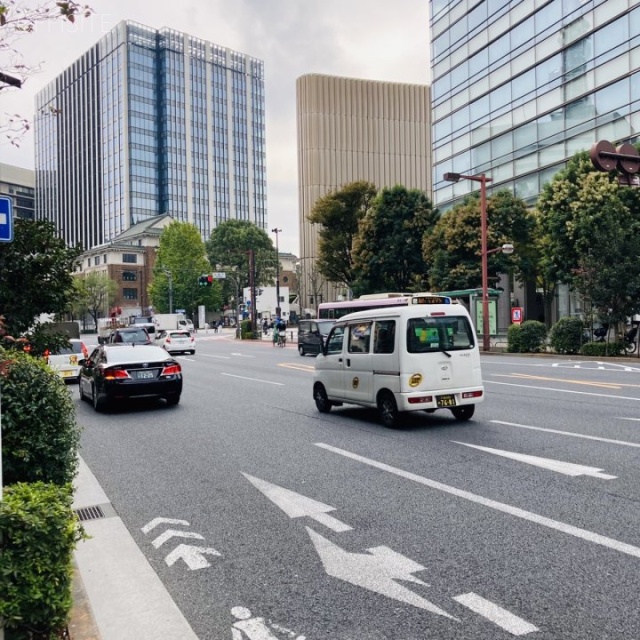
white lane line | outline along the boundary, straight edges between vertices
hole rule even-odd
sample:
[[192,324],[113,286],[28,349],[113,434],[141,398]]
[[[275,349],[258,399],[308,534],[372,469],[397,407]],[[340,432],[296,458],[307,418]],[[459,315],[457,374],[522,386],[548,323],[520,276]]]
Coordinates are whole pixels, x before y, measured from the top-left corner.
[[616,419],[631,421],[640,421],[640,418],[621,417],[616,417]]
[[490,423],[498,424],[520,428],[558,434],[566,436],[579,438],[596,441],[631,447],[640,448],[640,443],[636,443],[612,439],[569,432],[553,429],[533,426],[497,420],[491,420]]
[[177,359],[181,360],[194,361],[198,361],[194,358],[189,358],[185,356],[176,356]]
[[553,459],[549,459],[531,455],[485,447],[462,442],[451,441],[455,443],[491,454],[521,462],[573,477],[586,476],[607,480],[617,479],[615,476],[602,473],[603,469],[586,466]]
[[471,493],[424,477],[356,454],[324,443],[313,443],[317,446],[362,463],[396,475],[423,485],[469,501],[534,523],[619,552],[633,557],[640,558],[640,548],[602,535],[542,516],[532,512]]
[[224,359],[231,359],[231,357],[229,356],[212,355],[208,354],[199,354],[202,356],[211,358]]
[[242,376],[225,373],[221,373],[221,375],[229,377],[237,378],[245,380],[258,382],[275,385],[280,386],[284,386],[284,383],[280,383],[266,380],[262,379],[257,379],[249,377]]
[[560,389],[556,388],[528,385],[524,385],[512,383],[501,382],[490,380],[484,380],[485,384],[489,383],[499,385],[518,387],[534,390],[553,391],[564,393],[583,395],[592,396],[610,399],[619,399],[635,401],[640,401],[640,398],[598,393],[585,392],[581,391]]
[[453,598],[454,600],[497,625],[514,636],[522,636],[540,630],[528,622],[490,601],[485,599],[475,593],[471,592]]

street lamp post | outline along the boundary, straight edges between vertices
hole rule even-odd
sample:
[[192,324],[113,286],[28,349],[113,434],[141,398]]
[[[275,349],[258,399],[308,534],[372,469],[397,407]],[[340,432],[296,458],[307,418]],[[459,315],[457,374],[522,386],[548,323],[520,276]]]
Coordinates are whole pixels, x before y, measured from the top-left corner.
[[279,234],[283,230],[275,228],[270,231],[276,234],[276,296],[277,298],[276,303],[276,307],[275,311],[277,316],[280,317],[281,315],[280,298],[279,268],[279,251],[278,242]]
[[173,288],[172,271],[167,268],[163,266],[162,271],[167,275],[169,288],[169,313],[172,314],[173,312]]
[[482,282],[482,308],[483,340],[483,351],[490,352],[489,306],[488,291],[488,260],[487,239],[487,206],[486,183],[493,181],[483,173],[478,175],[468,175],[448,172],[443,175],[444,181],[457,182],[461,179],[465,179],[480,183],[481,234],[481,260]]

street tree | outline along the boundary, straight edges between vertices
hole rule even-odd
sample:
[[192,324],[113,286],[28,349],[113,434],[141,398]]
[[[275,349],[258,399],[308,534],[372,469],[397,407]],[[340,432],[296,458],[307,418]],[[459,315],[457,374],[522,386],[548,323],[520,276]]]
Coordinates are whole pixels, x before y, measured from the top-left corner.
[[[267,233],[252,222],[232,219],[219,224],[213,231],[206,245],[207,254],[210,263],[214,268],[233,272],[240,289],[249,286],[249,251],[253,249],[255,270],[255,286],[268,286],[273,284],[275,280],[277,255],[273,242]],[[228,293],[233,296],[231,288]]]
[[[482,250],[480,197],[476,192],[466,197],[463,202],[444,213],[435,226],[433,233],[425,236],[423,243],[423,258],[430,267],[429,278],[430,289],[438,291],[473,288],[478,288],[482,280]],[[487,247],[489,251],[508,243],[514,245],[514,254],[508,255],[497,251],[488,255],[488,273],[490,278],[497,278],[499,273],[512,273],[520,279],[526,279],[534,273],[536,255],[532,242],[535,225],[535,217],[527,208],[526,204],[507,190],[501,190],[491,195],[487,200]]]
[[164,228],[160,237],[159,246],[153,272],[153,279],[149,289],[150,298],[155,311],[165,313],[170,312],[170,296],[173,309],[184,308],[193,318],[197,317],[198,305],[204,305],[209,311],[221,308],[221,287],[216,280],[211,287],[199,285],[199,277],[212,271],[211,267],[206,257],[205,247],[198,230],[194,224],[174,221]]
[[41,314],[61,315],[69,310],[73,296],[73,273],[76,269],[82,249],[79,245],[75,247],[67,247],[64,241],[56,233],[55,227],[51,222],[14,219],[14,241],[0,244],[0,312],[5,316],[7,331],[16,337],[31,328]]
[[[640,290],[636,286],[636,259],[640,233],[640,190],[619,185],[616,174],[596,171],[587,152],[580,152],[570,159],[565,169],[557,173],[551,181],[544,186],[537,203],[540,219],[540,238],[542,263],[548,280],[565,283],[582,294],[591,306],[598,309],[598,315],[605,321],[616,322],[630,314],[636,306],[632,299],[640,300]],[[550,308],[550,295],[545,301],[545,306]]]
[[354,241],[358,233],[360,223],[372,206],[377,189],[372,183],[364,181],[355,181],[330,192],[316,201],[308,217],[309,222],[319,225],[318,238],[318,253],[316,264],[319,271],[328,281],[338,283],[351,288],[356,278],[354,263]]
[[100,273],[92,272],[83,277],[76,277],[75,284],[77,298],[74,304],[74,310],[79,311],[82,317],[87,314],[91,317],[96,328],[98,327],[98,319],[107,315],[118,290],[118,286],[116,281],[108,277],[106,273]]
[[[92,12],[90,7],[71,0],[46,0],[37,4],[18,0],[0,0],[0,71],[6,76],[0,83],[0,92],[12,90],[30,77],[41,70],[42,64],[29,64],[20,50],[19,42],[22,38],[35,33],[38,23],[55,20],[65,20],[72,23],[79,17],[89,17]],[[5,114],[0,121],[0,132],[13,146],[18,146],[21,138],[30,128],[30,120],[19,114]]]
[[359,294],[373,293],[383,291],[415,291],[423,289],[427,274],[422,255],[422,239],[433,230],[438,218],[438,213],[433,209],[431,201],[425,193],[419,190],[397,185],[381,190],[360,222],[359,231],[354,240],[354,264],[357,280],[353,288]]

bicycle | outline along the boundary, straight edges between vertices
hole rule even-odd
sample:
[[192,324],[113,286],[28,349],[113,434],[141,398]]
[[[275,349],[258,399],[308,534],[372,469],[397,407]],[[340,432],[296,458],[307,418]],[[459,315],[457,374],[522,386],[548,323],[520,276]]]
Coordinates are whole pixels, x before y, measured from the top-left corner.
[[283,349],[286,345],[286,332],[282,332],[278,334],[277,341],[277,345]]

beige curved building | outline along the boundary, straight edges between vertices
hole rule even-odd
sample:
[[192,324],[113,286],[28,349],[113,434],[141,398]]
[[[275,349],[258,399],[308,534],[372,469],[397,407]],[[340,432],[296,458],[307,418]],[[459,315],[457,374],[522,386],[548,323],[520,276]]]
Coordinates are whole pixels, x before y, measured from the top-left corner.
[[300,292],[303,302],[301,306],[315,309],[319,301],[348,295],[344,288],[325,283],[313,267],[317,251],[317,228],[306,219],[318,198],[347,183],[359,180],[368,180],[380,188],[400,184],[425,191],[431,197],[432,184],[430,90],[429,85],[418,85],[310,74],[299,77],[296,84],[297,107],[299,203],[301,270]]

